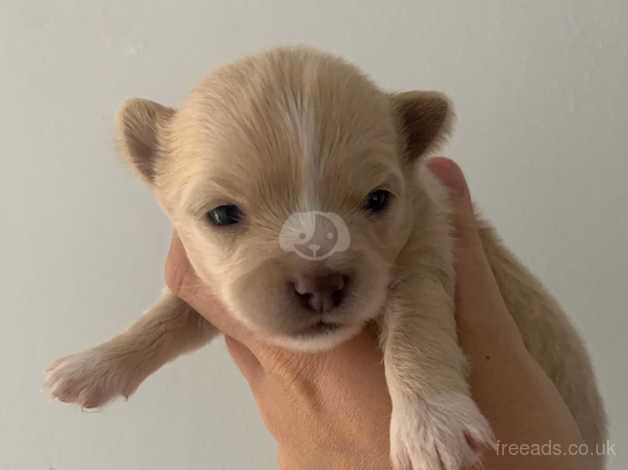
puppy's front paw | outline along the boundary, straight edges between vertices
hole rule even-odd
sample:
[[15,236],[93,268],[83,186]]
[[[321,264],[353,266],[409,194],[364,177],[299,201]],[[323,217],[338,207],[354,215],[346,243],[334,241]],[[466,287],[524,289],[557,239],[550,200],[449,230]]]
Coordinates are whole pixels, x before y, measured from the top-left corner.
[[471,468],[478,460],[483,451],[494,444],[494,438],[490,426],[470,397],[453,391],[428,400],[406,400],[394,404],[391,422],[391,456],[394,470],[459,470]]
[[126,361],[110,354],[105,349],[95,348],[87,351],[62,358],[54,362],[47,368],[44,385],[52,397],[64,402],[77,404],[84,408],[95,408],[103,405],[117,396],[128,397],[135,391],[141,382],[138,371]]

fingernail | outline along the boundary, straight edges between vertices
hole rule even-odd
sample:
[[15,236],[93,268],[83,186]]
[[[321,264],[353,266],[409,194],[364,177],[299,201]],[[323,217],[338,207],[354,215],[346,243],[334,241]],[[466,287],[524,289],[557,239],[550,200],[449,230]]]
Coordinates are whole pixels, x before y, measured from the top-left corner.
[[456,163],[449,159],[442,157],[433,157],[426,163],[431,172],[438,178],[440,182],[448,188],[450,192],[458,196],[466,194],[466,184],[462,172]]

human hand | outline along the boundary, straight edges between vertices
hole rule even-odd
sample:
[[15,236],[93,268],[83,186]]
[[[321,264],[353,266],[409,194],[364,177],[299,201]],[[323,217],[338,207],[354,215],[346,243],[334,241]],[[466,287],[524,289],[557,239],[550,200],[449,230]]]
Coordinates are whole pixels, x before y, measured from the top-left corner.
[[490,423],[500,446],[497,451],[485,453],[483,463],[486,470],[550,469],[554,470],[587,468],[582,457],[565,455],[547,456],[506,454],[504,445],[539,444],[550,442],[566,450],[570,444],[579,444],[583,442],[576,422],[553,384],[526,349],[518,328],[507,308],[485,254],[467,186],[460,168],[451,160],[444,158],[433,158],[427,163],[430,169],[449,190],[452,207],[453,224],[456,231],[456,317],[460,343],[470,363],[471,368],[470,381],[472,396]]
[[[166,280],[170,289],[225,334],[229,351],[249,383],[265,423],[278,442],[278,460],[280,469],[389,469],[388,430],[391,408],[376,331],[368,327],[361,334],[331,351],[315,354],[290,352],[265,344],[228,314],[212,294],[211,288],[202,285],[189,263],[180,242],[174,238],[166,265]],[[454,224],[458,235],[456,248],[457,268],[456,312],[461,344],[470,361],[472,395],[491,424],[499,441],[509,443],[555,442],[565,445],[582,442],[576,424],[554,386],[524,347],[520,334],[505,305],[483,250],[464,178],[459,168],[449,159],[436,158],[428,162],[429,169],[451,190]],[[572,469],[585,468],[575,457],[503,455],[488,452],[483,466],[488,470],[530,468]]]

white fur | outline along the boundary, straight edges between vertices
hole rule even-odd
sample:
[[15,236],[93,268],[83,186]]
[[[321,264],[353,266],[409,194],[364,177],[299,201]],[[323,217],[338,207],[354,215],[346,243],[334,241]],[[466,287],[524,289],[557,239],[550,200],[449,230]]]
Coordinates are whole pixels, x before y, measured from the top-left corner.
[[319,142],[313,116],[307,103],[302,101],[308,98],[285,90],[285,118],[297,139],[298,148],[294,149],[297,153],[296,157],[301,161],[302,174],[310,176],[301,181],[301,190],[298,209],[303,212],[320,210],[320,200],[317,187],[319,183],[317,176],[319,172],[318,165],[320,151]]
[[465,394],[454,392],[446,392],[437,396],[399,402],[394,402],[391,423],[391,458],[395,469],[430,470],[457,470],[471,468],[490,444],[494,442],[494,437],[488,423],[470,397]]
[[283,348],[291,350],[312,353],[321,352],[329,350],[341,343],[350,339],[359,333],[362,329],[362,325],[351,325],[353,326],[344,327],[338,330],[321,335],[312,338],[294,337],[293,338],[280,336],[267,338],[269,342]]
[[133,393],[139,384],[133,370],[123,367],[117,362],[102,359],[105,355],[99,349],[95,349],[65,357],[54,362],[47,368],[44,385],[48,390],[52,397],[64,402],[75,403],[84,408],[96,408],[118,396],[128,397]]

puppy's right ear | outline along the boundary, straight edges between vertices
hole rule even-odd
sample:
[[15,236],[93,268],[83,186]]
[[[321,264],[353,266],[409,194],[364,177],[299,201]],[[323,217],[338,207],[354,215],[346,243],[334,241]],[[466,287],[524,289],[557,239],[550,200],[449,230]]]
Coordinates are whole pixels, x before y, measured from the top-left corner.
[[413,161],[437,148],[445,139],[451,127],[453,116],[452,106],[448,98],[441,93],[432,91],[411,91],[393,94],[392,99],[393,107],[400,119],[402,139],[404,139],[406,156],[409,160]]
[[159,157],[164,128],[174,114],[174,110],[152,101],[134,98],[126,101],[122,106],[117,114],[117,141],[122,153],[131,164],[148,183],[153,183],[155,175],[156,162]]

